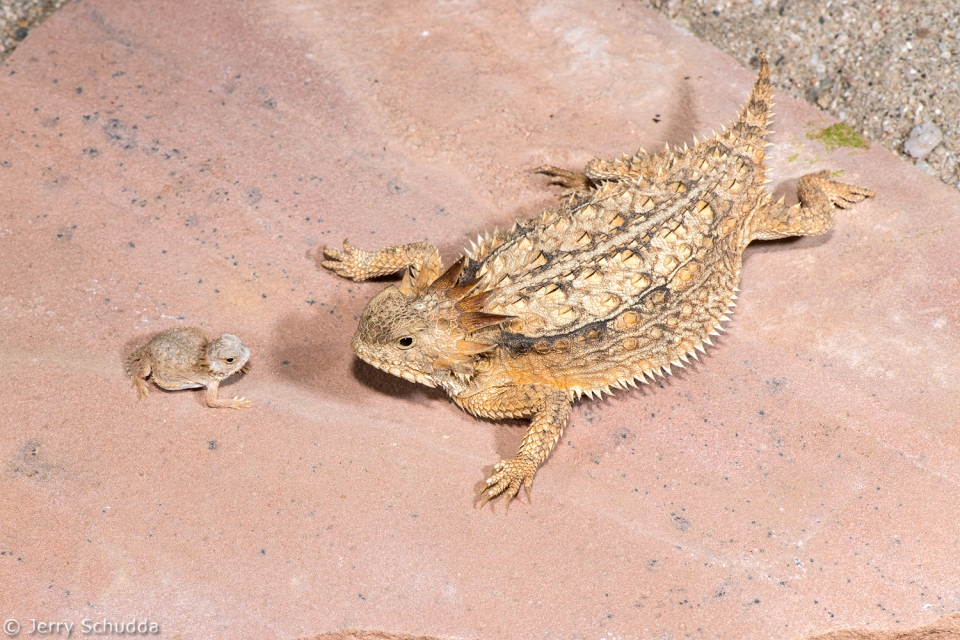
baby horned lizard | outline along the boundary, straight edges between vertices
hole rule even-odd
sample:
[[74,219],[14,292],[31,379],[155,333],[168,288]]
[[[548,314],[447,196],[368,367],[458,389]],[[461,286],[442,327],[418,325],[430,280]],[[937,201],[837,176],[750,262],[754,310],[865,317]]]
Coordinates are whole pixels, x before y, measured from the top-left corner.
[[144,400],[149,392],[144,378],[150,376],[155,384],[164,389],[173,390],[206,387],[206,405],[216,408],[246,408],[252,404],[248,399],[235,397],[231,400],[218,399],[218,391],[220,382],[238,371],[246,372],[250,351],[237,336],[225,333],[211,343],[205,331],[198,327],[176,327],[159,333],[145,346],[134,351],[127,361],[127,372],[133,380],[140,399]]
[[484,500],[505,492],[508,502],[523,485],[529,490],[536,472],[560,438],[574,401],[584,394],[592,396],[667,373],[710,341],[731,308],[741,273],[741,254],[752,240],[825,233],[832,225],[833,208],[844,208],[873,194],[869,190],[832,181],[826,171],[804,176],[798,183],[799,204],[789,206],[773,200],[765,185],[764,148],[770,117],[771,93],[767,60],[761,57],[760,71],[746,105],[730,130],[687,149],[591,161],[581,174],[546,166],[537,170],[573,193],[564,205],[484,238],[445,272],[436,247],[424,241],[365,253],[345,243],[343,252],[325,248],[323,266],[358,281],[407,269],[400,286],[389,286],[367,303],[351,345],[358,356],[375,367],[414,382],[443,388],[460,407],[475,415],[491,418],[532,418],[516,457],[498,463],[486,483]]

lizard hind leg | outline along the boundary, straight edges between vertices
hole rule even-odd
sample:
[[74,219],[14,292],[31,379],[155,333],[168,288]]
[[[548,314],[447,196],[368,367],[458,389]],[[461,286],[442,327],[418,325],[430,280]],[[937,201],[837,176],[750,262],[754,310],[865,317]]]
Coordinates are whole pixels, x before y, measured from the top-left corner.
[[586,166],[583,172],[575,172],[544,164],[533,171],[551,177],[550,184],[564,187],[564,195],[583,194],[596,189],[601,182],[615,182],[635,180],[642,176],[643,164],[649,159],[649,155],[642,149],[632,156],[625,155],[618,159],[610,161],[601,159],[593,159]]
[[588,192],[594,186],[590,179],[583,173],[575,172],[563,169],[550,165],[543,165],[534,170],[534,172],[551,177],[549,184],[564,187],[563,195],[566,196],[573,194]]
[[151,374],[151,369],[149,356],[143,352],[143,349],[138,349],[128,358],[126,366],[126,371],[133,381],[134,387],[138,394],[139,401],[145,400],[148,394],[148,388],[145,379]]
[[831,180],[827,170],[803,176],[797,184],[799,203],[792,206],[785,206],[782,201],[772,203],[764,210],[758,213],[753,223],[752,239],[776,239],[790,236],[819,235],[829,230],[833,224],[833,213],[835,208],[846,208],[875,194],[868,189]]

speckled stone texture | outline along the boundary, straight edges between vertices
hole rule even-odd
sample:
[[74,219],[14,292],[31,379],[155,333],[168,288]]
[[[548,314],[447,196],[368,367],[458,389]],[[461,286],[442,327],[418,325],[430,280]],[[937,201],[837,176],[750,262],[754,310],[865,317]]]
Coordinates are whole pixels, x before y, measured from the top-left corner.
[[[472,419],[436,391],[407,384],[355,361],[348,346],[359,311],[383,283],[351,284],[313,266],[318,246],[348,237],[362,249],[430,238],[450,261],[471,236],[549,207],[557,195],[529,170],[545,162],[577,169],[591,158],[688,141],[732,119],[749,90],[753,74],[650,11],[629,3],[589,1],[192,3],[171,1],[84,0],[64,8],[31,35],[2,67],[0,170],[0,588],[4,619],[74,622],[151,620],[166,638],[296,638],[350,628],[461,638],[795,638],[844,626],[906,629],[960,610],[960,255],[960,195],[881,149],[829,151],[805,134],[831,124],[808,105],[780,98],[770,161],[775,191],[792,197],[798,176],[825,167],[879,195],[845,213],[827,236],[758,244],[746,252],[740,305],[727,332],[705,358],[659,385],[574,407],[572,426],[534,483],[532,500],[474,508],[492,464],[516,450],[522,428]],[[126,354],[159,330],[180,323],[236,334],[252,349],[252,371],[221,390],[255,402],[245,411],[207,409],[200,393],[154,391],[141,403],[123,371]]]

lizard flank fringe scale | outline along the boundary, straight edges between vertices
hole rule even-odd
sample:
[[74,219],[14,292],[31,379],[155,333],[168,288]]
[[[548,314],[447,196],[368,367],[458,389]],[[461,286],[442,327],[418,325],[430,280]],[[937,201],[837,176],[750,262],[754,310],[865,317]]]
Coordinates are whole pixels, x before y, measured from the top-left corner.
[[771,92],[767,59],[761,56],[760,70],[747,103],[729,130],[687,148],[589,162],[582,174],[546,166],[536,170],[570,191],[568,202],[533,219],[516,222],[511,229],[482,236],[451,268],[444,270],[437,248],[428,242],[393,246],[367,253],[345,243],[342,251],[324,248],[324,267],[357,281],[407,270],[399,286],[390,285],[366,304],[351,347],[367,363],[410,381],[444,389],[465,411],[487,418],[530,418],[530,426],[515,457],[499,462],[486,482],[484,500],[505,494],[509,503],[523,484],[529,492],[535,474],[560,439],[574,401],[584,395],[594,397],[666,374],[708,346],[732,307],[741,273],[742,253],[751,241],[824,233],[832,227],[834,208],[844,208],[873,194],[869,190],[829,180],[826,170],[800,178],[796,206],[773,200],[765,185],[764,149],[771,113]]

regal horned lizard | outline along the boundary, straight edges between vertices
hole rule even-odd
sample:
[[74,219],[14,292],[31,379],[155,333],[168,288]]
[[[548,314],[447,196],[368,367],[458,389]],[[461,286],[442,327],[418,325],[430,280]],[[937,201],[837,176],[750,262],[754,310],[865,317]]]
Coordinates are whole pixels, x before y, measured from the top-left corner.
[[560,438],[574,401],[663,375],[709,344],[732,305],[741,273],[741,254],[752,240],[822,234],[833,226],[833,211],[873,195],[870,190],[829,180],[827,171],[804,176],[797,184],[799,203],[789,207],[765,190],[764,148],[770,118],[771,94],[768,63],[762,56],[758,77],[745,107],[729,130],[686,148],[589,162],[582,174],[546,166],[536,170],[572,192],[567,203],[484,238],[445,272],[436,247],[426,242],[393,246],[372,252],[361,251],[344,242],[343,252],[325,248],[323,266],[357,281],[407,270],[399,286],[389,286],[366,304],[351,346],[358,356],[375,367],[419,384],[442,387],[459,406],[476,416],[532,419],[516,456],[496,464],[486,484],[484,500],[505,492],[508,503],[523,484],[529,492],[534,476]]
[[252,403],[244,398],[218,399],[219,382],[239,371],[244,374],[248,369],[249,350],[236,335],[225,333],[212,342],[205,331],[198,327],[176,327],[159,332],[148,344],[136,350],[128,357],[126,371],[131,378],[141,401],[146,398],[148,391],[145,379],[149,376],[157,386],[167,390],[175,390],[206,387],[206,405],[215,408],[232,408],[239,409],[249,407]]

